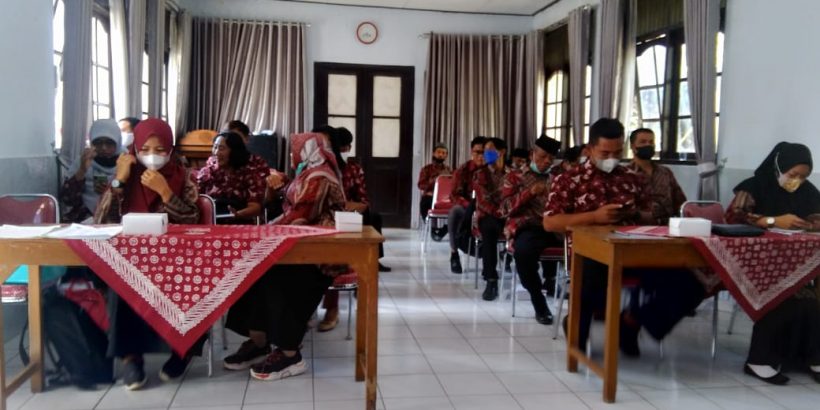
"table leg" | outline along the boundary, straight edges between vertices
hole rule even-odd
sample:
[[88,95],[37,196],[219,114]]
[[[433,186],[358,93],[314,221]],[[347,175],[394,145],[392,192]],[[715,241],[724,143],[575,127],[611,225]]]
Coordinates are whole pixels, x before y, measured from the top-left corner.
[[40,266],[30,264],[29,269],[28,300],[29,332],[30,346],[30,357],[31,363],[36,363],[36,368],[31,377],[31,391],[36,393],[42,391],[44,386],[43,341],[42,340],[42,314],[41,287]]
[[356,322],[356,342],[355,381],[365,381],[365,360],[367,328],[367,324],[368,294],[367,290],[368,286],[368,280],[364,269],[369,269],[365,264],[360,264],[352,268],[357,271],[358,279]]
[[366,372],[365,376],[366,390],[366,408],[369,410],[375,410],[377,397],[377,365],[378,325],[377,321],[378,313],[378,257],[377,248],[373,247],[371,251],[373,262],[369,264],[370,273],[368,276],[370,279],[366,290],[367,296],[366,302],[368,306],[367,310],[366,343]]
[[582,280],[582,256],[573,251],[571,261],[570,292],[568,313],[567,358],[567,370],[570,372],[578,372],[578,360],[571,355],[569,347],[578,345],[580,322],[580,316]]
[[[4,349],[0,348],[0,410],[6,410],[6,403],[7,395],[10,395],[14,392],[7,392],[6,383],[5,358]],[[3,318],[2,303],[0,303],[0,340],[5,340],[4,337],[3,327],[4,323]]]
[[608,278],[605,327],[604,362],[603,360],[604,374],[603,400],[608,403],[614,403],[617,389],[617,378],[619,347],[620,303],[622,285],[622,268],[619,256],[616,253],[613,258],[608,270]]

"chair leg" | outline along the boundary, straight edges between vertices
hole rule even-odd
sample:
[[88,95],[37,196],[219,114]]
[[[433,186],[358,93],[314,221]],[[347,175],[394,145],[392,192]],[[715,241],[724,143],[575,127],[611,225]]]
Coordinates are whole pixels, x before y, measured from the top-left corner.
[[517,281],[518,277],[517,270],[517,265],[513,272],[511,283],[511,288],[512,310],[512,317],[516,317],[516,310],[517,288]]
[[346,340],[351,340],[352,338],[351,333],[352,311],[353,308],[352,303],[353,297],[352,299],[353,293],[352,289],[351,291],[348,291],[348,308],[347,331],[347,335],[345,339]]
[[224,315],[220,318],[221,324],[221,335],[223,351],[228,349],[227,333],[225,325],[226,323],[226,316]]
[[479,256],[478,239],[474,237],[473,244],[473,249],[475,253],[474,257],[475,261],[474,260],[475,274],[475,282],[474,289],[478,290],[479,276]]
[[214,363],[213,365],[214,356],[214,336],[213,327],[210,327],[208,334],[208,349],[207,353],[208,371],[208,377],[212,377],[213,372]]
[[727,334],[732,334],[733,328],[735,321],[739,308],[737,302],[735,302],[732,311],[730,318],[730,320],[727,331]]
[[556,316],[554,316],[553,331],[553,340],[557,339],[559,335],[559,324],[562,321],[563,303],[567,283],[565,282],[556,294],[557,300]]
[[713,304],[712,327],[711,357],[714,361],[716,357],[717,344],[718,328],[718,313],[719,303],[718,299],[719,293],[716,293],[713,298]]

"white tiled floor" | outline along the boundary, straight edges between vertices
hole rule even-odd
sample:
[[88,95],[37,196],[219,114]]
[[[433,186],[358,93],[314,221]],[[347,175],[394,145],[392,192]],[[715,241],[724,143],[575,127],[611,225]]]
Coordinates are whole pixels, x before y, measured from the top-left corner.
[[[741,373],[751,327],[750,321],[741,313],[732,335],[726,334],[731,302],[722,298],[718,357],[714,362],[709,358],[711,303],[704,304],[695,318],[686,318],[666,341],[664,358],[660,357],[657,344],[647,337],[641,338],[642,359],[620,359],[618,402],[612,405],[601,402],[601,380],[583,370],[576,374],[566,373],[564,339],[552,340],[552,328],[536,324],[528,301],[519,302],[516,319],[511,317],[511,304],[504,293],[498,301],[484,302],[473,288],[473,272],[458,276],[449,273],[447,244],[433,242],[423,261],[416,231],[387,230],[386,263],[394,270],[381,276],[379,323],[379,408],[391,410],[412,409],[598,409],[770,409],[775,408],[816,409],[820,400],[820,386],[803,374],[791,374],[792,384],[782,387],[769,386]],[[248,410],[277,409],[286,410],[363,409],[364,385],[353,380],[354,341],[345,341],[346,309],[343,305],[340,327],[329,333],[309,333],[303,351],[311,370],[301,376],[276,382],[250,381],[247,372],[230,372],[217,368],[214,376],[207,379],[204,359],[196,359],[181,382],[162,385],[155,376],[164,357],[150,357],[151,385],[144,391],[126,392],[119,383],[88,392],[65,387],[33,396],[26,385],[9,400],[9,408],[30,410],[91,409],[153,409]],[[593,333],[593,353],[600,356],[601,325],[597,323]],[[19,368],[14,341],[6,343],[11,368]],[[234,350],[242,339],[231,336],[229,350]],[[217,355],[220,359],[225,352],[217,345]]]

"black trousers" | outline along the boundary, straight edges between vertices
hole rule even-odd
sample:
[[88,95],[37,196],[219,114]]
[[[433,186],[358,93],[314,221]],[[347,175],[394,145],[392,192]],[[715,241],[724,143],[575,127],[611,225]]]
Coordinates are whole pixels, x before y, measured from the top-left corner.
[[282,350],[298,350],[307,329],[307,324],[321,300],[323,295],[332,282],[332,278],[322,273],[317,265],[275,265],[258,280],[229,310],[226,327],[241,335],[248,336],[250,331],[264,331],[269,341]]
[[[382,233],[383,221],[382,216],[377,212],[373,211],[368,207],[362,215],[363,225],[371,225],[377,232]],[[379,243],[379,258],[382,258],[384,256],[384,252],[383,243]]]
[[[549,311],[545,297],[542,291],[542,282],[538,272],[540,256],[545,248],[550,247],[562,246],[563,242],[554,233],[546,232],[541,226],[530,226],[520,228],[516,231],[514,245],[514,258],[521,283],[531,296],[531,301],[536,315],[543,315]],[[544,271],[545,277],[549,273]]]
[[785,300],[761,318],[754,324],[747,362],[756,365],[768,365],[776,368],[784,364],[795,364],[801,366],[815,366],[820,365],[820,306],[814,294],[810,290],[799,290],[796,295]]
[[497,247],[499,239],[503,233],[504,221],[505,220],[491,216],[485,216],[480,219],[478,224],[482,242],[481,246],[482,264],[483,262],[482,275],[485,281],[494,281],[498,279],[498,273],[496,267],[498,259],[498,252]]
[[422,219],[426,218],[428,211],[432,208],[433,202],[433,197],[429,195],[422,195],[420,201],[420,215]]
[[[633,304],[634,308],[630,312],[651,336],[657,340],[663,339],[679,321],[698,306],[703,300],[705,293],[702,285],[688,269],[625,269],[622,275],[639,278],[643,292],[647,295],[646,302],[642,304]],[[594,311],[604,309],[606,302],[607,275],[608,266],[588,259],[583,259],[583,280],[581,296],[581,315],[579,347],[583,348],[586,344]]]

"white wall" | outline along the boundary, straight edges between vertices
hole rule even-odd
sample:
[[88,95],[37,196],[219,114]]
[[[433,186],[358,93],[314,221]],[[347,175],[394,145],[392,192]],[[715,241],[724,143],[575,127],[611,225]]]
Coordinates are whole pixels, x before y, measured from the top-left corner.
[[600,4],[600,0],[562,0],[551,6],[534,16],[533,17],[532,25],[533,29],[542,29],[547,28],[563,20],[565,20],[571,11],[579,7],[586,5],[596,6]]
[[[532,17],[501,16],[340,6],[265,0],[182,0],[181,7],[198,16],[304,22],[312,25],[307,31],[308,99],[308,123],[312,125],[313,97],[313,63],[318,62],[330,62],[381,65],[415,66],[415,85],[413,131],[414,151],[414,178],[429,155],[421,153],[421,141],[424,74],[427,57],[427,40],[418,36],[427,32],[486,34],[495,33],[522,34],[531,30]],[[362,21],[373,21],[379,29],[378,41],[370,45],[363,45],[356,40],[355,29]],[[418,198],[414,180],[413,189],[414,194],[413,203],[417,207]],[[414,222],[418,212],[413,211]]]
[[54,76],[52,58],[52,0],[28,0],[22,1],[3,2],[3,11],[0,15],[0,48],[5,56],[0,62],[0,121],[5,130],[0,135],[0,194],[15,192],[55,192],[57,184],[56,167],[51,145],[54,133]]

